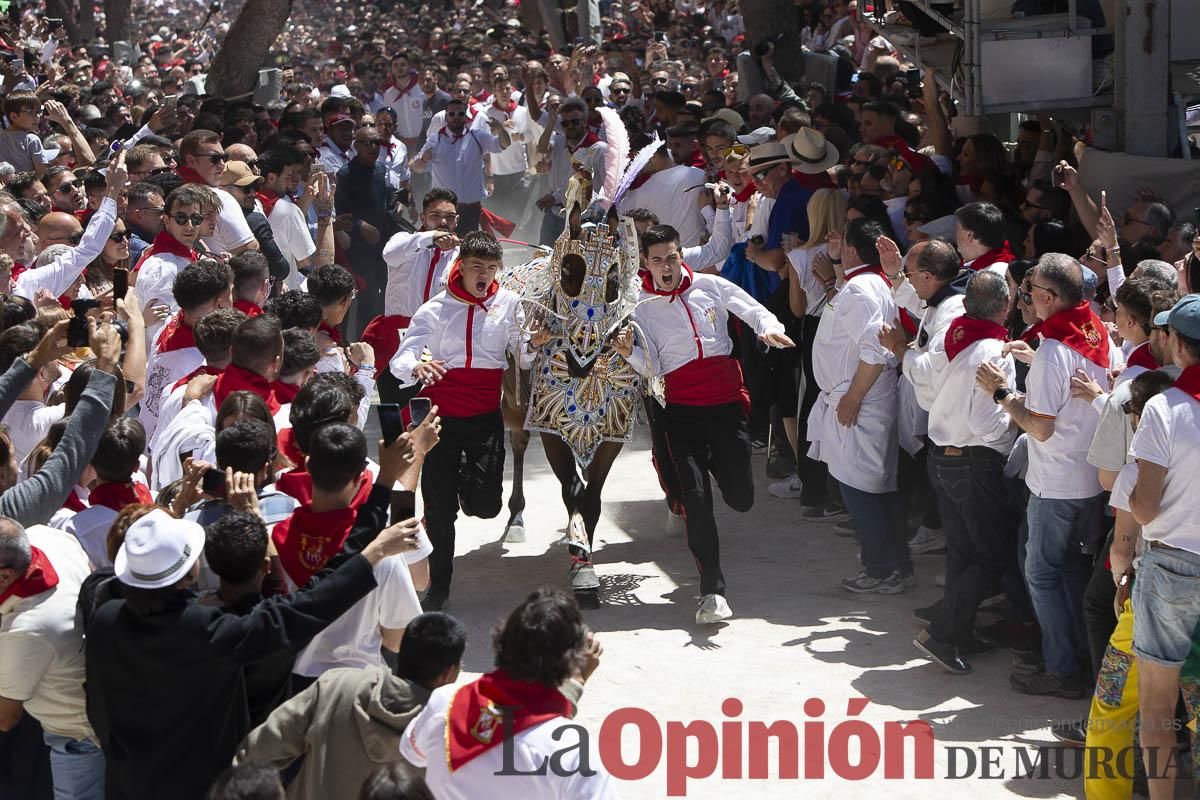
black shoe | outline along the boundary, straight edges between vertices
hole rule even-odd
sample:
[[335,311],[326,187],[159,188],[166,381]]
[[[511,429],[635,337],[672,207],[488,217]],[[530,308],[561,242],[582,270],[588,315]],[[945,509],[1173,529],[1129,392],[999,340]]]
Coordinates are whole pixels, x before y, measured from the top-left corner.
[[431,587],[427,592],[422,602],[422,610],[426,612],[437,611],[442,611],[448,599],[448,589],[444,589],[439,587]]
[[952,674],[963,675],[969,674],[973,671],[971,666],[963,660],[954,645],[940,642],[929,635],[928,631],[922,631],[913,642],[914,646]]
[[1011,654],[1011,668],[1016,672],[1030,674],[1044,672],[1044,662],[1039,654],[1023,651],[1013,650]]
[[920,622],[926,625],[931,624],[939,609],[939,603],[935,603],[929,606],[913,609],[913,616]]
[[1053,696],[1069,699],[1082,699],[1086,694],[1084,685],[1077,675],[1062,676],[1042,671],[1030,674],[1013,673],[1010,677],[1010,685],[1016,691],[1023,694],[1039,696]]
[[1052,735],[1060,742],[1068,746],[1081,748],[1086,745],[1087,719],[1053,723],[1051,727]]
[[1000,645],[1007,646],[1017,646],[1024,650],[1028,650],[1033,646],[1040,646],[1040,632],[1036,623],[1031,622],[1027,623],[1017,622],[1005,619],[977,628],[977,632],[983,637]]
[[969,634],[956,643],[958,650],[961,654],[969,656],[976,655],[981,655],[993,652],[996,648],[994,643],[970,634]]
[[777,448],[773,447],[769,455],[766,470],[767,476],[774,479],[782,479],[787,478],[795,473],[796,466],[794,460],[786,453]]

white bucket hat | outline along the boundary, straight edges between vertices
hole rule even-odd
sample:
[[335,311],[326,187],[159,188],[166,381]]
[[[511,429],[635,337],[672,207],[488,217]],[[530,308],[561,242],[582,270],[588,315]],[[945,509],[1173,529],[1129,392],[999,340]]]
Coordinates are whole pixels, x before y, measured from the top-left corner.
[[783,141],[796,170],[808,174],[817,174],[823,172],[838,163],[840,155],[836,146],[826,140],[822,133],[812,128],[802,128],[796,134],[786,137]]
[[164,511],[156,509],[131,524],[114,561],[115,577],[128,586],[146,589],[156,589],[173,585],[186,576],[203,551],[205,540],[204,528],[192,521],[176,519]]

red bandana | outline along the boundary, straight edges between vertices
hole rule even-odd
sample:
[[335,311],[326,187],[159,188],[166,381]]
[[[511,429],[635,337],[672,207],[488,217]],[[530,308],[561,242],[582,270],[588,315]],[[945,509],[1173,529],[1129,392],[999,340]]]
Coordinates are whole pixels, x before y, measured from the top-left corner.
[[195,346],[193,331],[185,322],[183,316],[183,311],[179,311],[166,325],[159,334],[157,341],[157,352],[161,353],[179,350]]
[[707,163],[700,148],[696,146],[691,155],[690,160],[687,165],[697,168],[703,171],[707,168]]
[[166,253],[182,257],[194,262],[199,259],[199,253],[180,242],[166,230],[162,230],[156,236],[150,246],[145,249],[134,268],[135,273],[149,257],[162,253]]
[[740,203],[746,203],[753,195],[757,189],[756,184],[752,180],[747,183],[745,187],[734,195],[736,201]]
[[212,186],[194,169],[187,166],[180,165],[177,169],[177,173],[184,182],[190,184],[198,184],[206,186]]
[[1104,324],[1092,310],[1089,301],[1083,301],[1078,306],[1058,312],[1040,323],[1040,333],[1047,339],[1054,339],[1075,351],[1105,370],[1109,369],[1109,338]]
[[77,513],[87,508],[88,504],[85,500],[80,497],[78,489],[81,487],[73,487],[66,499],[63,505],[64,509]]
[[1195,399],[1200,401],[1200,365],[1193,365],[1184,369],[1174,383],[1174,387]]
[[271,385],[263,376],[246,369],[230,364],[217,379],[213,392],[218,409],[227,397],[235,391],[250,391],[263,399],[272,414],[276,413],[280,407],[280,403],[276,398]]
[[172,385],[171,391],[185,385],[193,379],[199,376],[204,375],[220,376],[223,372],[223,368],[212,367],[206,364],[192,371]]
[[146,485],[136,482],[128,483],[99,483],[91,491],[89,498],[90,504],[94,506],[103,506],[117,512],[132,504],[154,504],[154,499]]
[[318,326],[318,330],[327,334],[334,344],[340,346],[341,342],[341,334],[339,330],[333,327],[323,320]]
[[31,547],[32,555],[31,563],[23,576],[14,582],[0,594],[0,603],[5,602],[8,598],[13,596],[24,598],[35,596],[49,590],[58,584],[58,577],[49,560],[43,552],[38,547]]
[[974,343],[986,339],[997,339],[1001,341],[1007,341],[1008,337],[1007,329],[1003,326],[987,320],[978,319],[963,315],[954,319],[948,329],[944,341],[946,353],[949,361],[953,361],[955,357]]
[[488,287],[485,296],[481,298],[477,297],[466,290],[460,269],[460,261],[456,261],[452,267],[447,282],[447,290],[458,299],[466,303],[479,306],[481,308],[486,308],[485,304],[499,291],[499,284],[494,279]]
[[238,299],[233,304],[234,308],[241,311],[250,317],[260,316],[263,312],[261,307],[251,301]]
[[[305,463],[305,455],[296,441],[294,429],[289,427],[282,430],[277,434],[277,446],[279,450],[293,465],[297,470],[303,470]],[[280,481],[287,477],[288,473],[280,477]],[[286,495],[292,493],[285,490]]]
[[264,216],[270,216],[274,207],[280,196],[271,190],[264,187],[256,193],[256,197],[262,203]]
[[1159,369],[1159,364],[1151,351],[1148,341],[1136,347],[1129,355],[1127,359],[1127,365],[1141,367],[1149,371]]
[[296,585],[303,586],[333,556],[339,551],[351,531],[359,508],[366,500],[372,489],[372,477],[367,470],[359,478],[360,484],[354,499],[348,508],[319,512],[312,511],[309,502],[296,508],[290,517],[276,524],[271,534],[284,570]]
[[292,384],[277,380],[271,383],[272,390],[276,398],[281,405],[293,402],[296,396],[302,387],[300,384]]
[[511,115],[517,106],[516,101],[510,98],[507,107],[500,105],[498,101],[494,102],[492,107],[497,110],[507,115]]
[[659,296],[669,296],[672,302],[691,286],[694,274],[692,269],[684,262],[681,266],[682,275],[678,286],[670,290],[661,290],[656,287],[652,273],[648,270],[641,272],[642,288],[646,291]]
[[[569,718],[571,714],[570,702],[555,688],[513,679],[502,670],[496,670],[457,690],[448,710],[446,733],[450,768],[452,772],[501,743],[507,733],[515,734],[557,717]],[[502,714],[508,717],[507,724]]]
[[969,268],[974,271],[980,271],[994,264],[1007,263],[1011,263],[1015,258],[1008,241],[1006,240],[1001,247],[990,250],[969,264]]

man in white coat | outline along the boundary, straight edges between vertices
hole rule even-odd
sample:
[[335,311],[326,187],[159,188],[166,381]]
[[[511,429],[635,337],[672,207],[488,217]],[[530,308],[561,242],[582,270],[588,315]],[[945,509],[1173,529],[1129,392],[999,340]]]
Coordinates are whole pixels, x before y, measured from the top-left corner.
[[841,259],[834,267],[843,284],[821,318],[813,350],[814,373],[821,391],[809,417],[810,456],[827,464],[830,475],[840,483],[843,500],[862,539],[862,572],[841,582],[844,589],[858,593],[896,594],[903,591],[912,569],[903,526],[897,524],[896,491],[898,393],[895,355],[879,342],[879,332],[899,315],[888,280],[881,267],[877,243],[885,235],[879,223],[857,218],[847,223],[842,243],[831,242],[831,254]]

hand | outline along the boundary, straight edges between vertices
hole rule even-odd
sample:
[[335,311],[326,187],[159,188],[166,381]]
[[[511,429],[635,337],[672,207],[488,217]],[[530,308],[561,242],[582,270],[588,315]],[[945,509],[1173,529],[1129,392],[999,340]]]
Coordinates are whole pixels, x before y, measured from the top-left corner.
[[632,357],[634,342],[634,336],[632,328],[628,326],[617,333],[613,340],[613,346],[614,350],[627,359]]
[[1072,396],[1090,403],[1103,393],[1103,390],[1098,383],[1090,378],[1084,370],[1080,369],[1076,369],[1075,373],[1070,380],[1070,387]]
[[381,239],[381,235],[378,229],[366,221],[361,221],[359,224],[359,230],[360,234],[365,241],[370,244],[377,244]]
[[64,319],[55,324],[42,338],[34,350],[30,352],[27,361],[34,370],[40,369],[67,354],[73,350],[66,342],[69,320]]
[[1060,178],[1062,187],[1072,194],[1081,188],[1078,171],[1064,160],[1054,169]]
[[51,307],[60,307],[57,298],[47,289],[43,287],[38,289],[35,293],[34,303],[35,307],[39,309]]
[[413,445],[415,453],[422,456],[426,454],[434,448],[440,440],[441,419],[438,415],[438,406],[433,405],[421,424],[416,426],[410,426],[409,431],[404,435],[409,437]]
[[65,128],[71,125],[72,121],[64,105],[56,100],[51,99],[44,102],[44,110],[46,115],[51,121],[56,123]]
[[353,226],[353,216],[349,213],[343,213],[336,216],[333,225],[335,232],[339,232],[348,233]]
[[365,366],[374,367],[376,362],[373,347],[369,344],[365,342],[354,342],[347,349],[347,356],[350,362],[360,367]]
[[551,208],[555,203],[555,198],[552,192],[544,195],[536,201],[536,205],[539,210],[545,211]]
[[185,390],[184,400],[184,404],[193,400],[199,400],[207,396],[212,392],[218,376],[210,375],[199,375],[189,381]]
[[1007,383],[1006,375],[1000,369],[990,362],[985,361],[981,363],[977,369],[976,376],[976,381],[985,391],[989,396],[994,394],[998,389],[1006,387]]
[[128,327],[144,328],[144,319],[138,296],[134,287],[130,287],[127,291],[125,299],[116,299],[115,304],[118,317],[124,321]]
[[781,333],[765,333],[758,336],[759,341],[775,348],[783,349],[795,347],[795,343],[785,334]]
[[109,164],[106,176],[106,195],[115,200],[124,189],[128,181],[128,172],[126,166],[126,150],[122,149],[117,155],[114,161]]
[[386,528],[369,544],[362,550],[362,555],[373,565],[387,557],[417,550],[419,546],[418,536],[420,529],[419,521],[415,518],[406,520]]
[[181,518],[188,508],[198,501],[202,495],[202,479],[205,472],[215,466],[207,462],[189,457],[184,463],[184,474],[180,484],[180,488],[171,504],[171,514],[177,518]]
[[836,408],[836,413],[838,422],[845,427],[853,427],[856,423],[860,412],[862,399],[847,393],[840,399]]
[[907,347],[907,336],[898,319],[893,325],[884,324],[881,328],[877,338],[883,346],[895,354],[899,360],[903,360],[903,352]]
[[156,134],[160,134],[165,131],[169,130],[175,126],[177,119],[177,115],[176,106],[170,105],[164,105],[155,111],[148,122],[149,129]]
[[841,259],[842,255],[842,246],[843,242],[841,232],[837,231],[832,231],[826,236],[827,250],[831,260]]
[[231,468],[226,468],[227,501],[233,510],[258,516],[262,516],[258,501],[256,484],[254,475],[242,472],[236,472]]
[[88,318],[89,346],[96,357],[96,367],[102,371],[111,373],[118,363],[120,358],[122,342],[118,331],[113,325],[106,323],[100,324],[93,318]]
[[603,651],[603,647],[591,631],[588,631],[582,653],[583,661],[575,677],[583,684],[587,681],[599,665]]
[[439,231],[434,232],[433,244],[441,250],[450,250],[460,245],[460,239],[453,232]]
[[1118,242],[1115,223],[1107,206],[1106,191],[1102,191],[1099,212],[1096,229],[1097,238],[1106,251],[1118,247]]
[[144,307],[142,311],[143,318],[150,317],[156,322],[161,322],[167,320],[172,315],[170,306],[163,304],[155,304],[151,303]]
[[533,350],[539,349],[547,344],[552,339],[552,334],[550,330],[543,325],[541,321],[534,319],[531,324],[531,337],[529,343],[530,348]]
[[715,194],[715,204],[717,209],[725,209],[729,208],[733,200],[734,193],[731,187],[723,182],[719,182]]
[[1001,356],[1011,355],[1018,361],[1025,364],[1031,364],[1036,352],[1029,343],[1022,340],[1017,340],[1007,343],[1002,347]]
[[875,241],[879,253],[881,266],[884,271],[889,277],[894,279],[901,272],[903,259],[897,243],[885,236],[881,236]]
[[432,385],[442,378],[446,373],[445,361],[437,360],[438,361],[420,362],[414,367],[412,373],[413,377],[420,381],[425,385]]
[[333,208],[333,188],[330,179],[330,175],[326,173],[319,173],[311,177],[312,188],[311,193],[314,199],[318,215],[323,215],[331,213]]
[[[1124,606],[1130,595],[1132,586],[1133,572],[1131,564],[1118,571],[1117,561],[1112,561],[1112,573],[1116,589],[1113,609],[1118,618],[1124,611]],[[1125,579],[1123,585],[1121,579]]]
[[822,282],[827,283],[836,280],[836,271],[833,262],[827,253],[823,252],[819,252],[814,256],[813,263],[813,272]]
[[412,464],[415,458],[415,449],[411,437],[406,433],[401,435],[389,445],[385,445],[384,441],[380,439],[378,448],[380,468],[376,484],[391,486],[408,466]]

